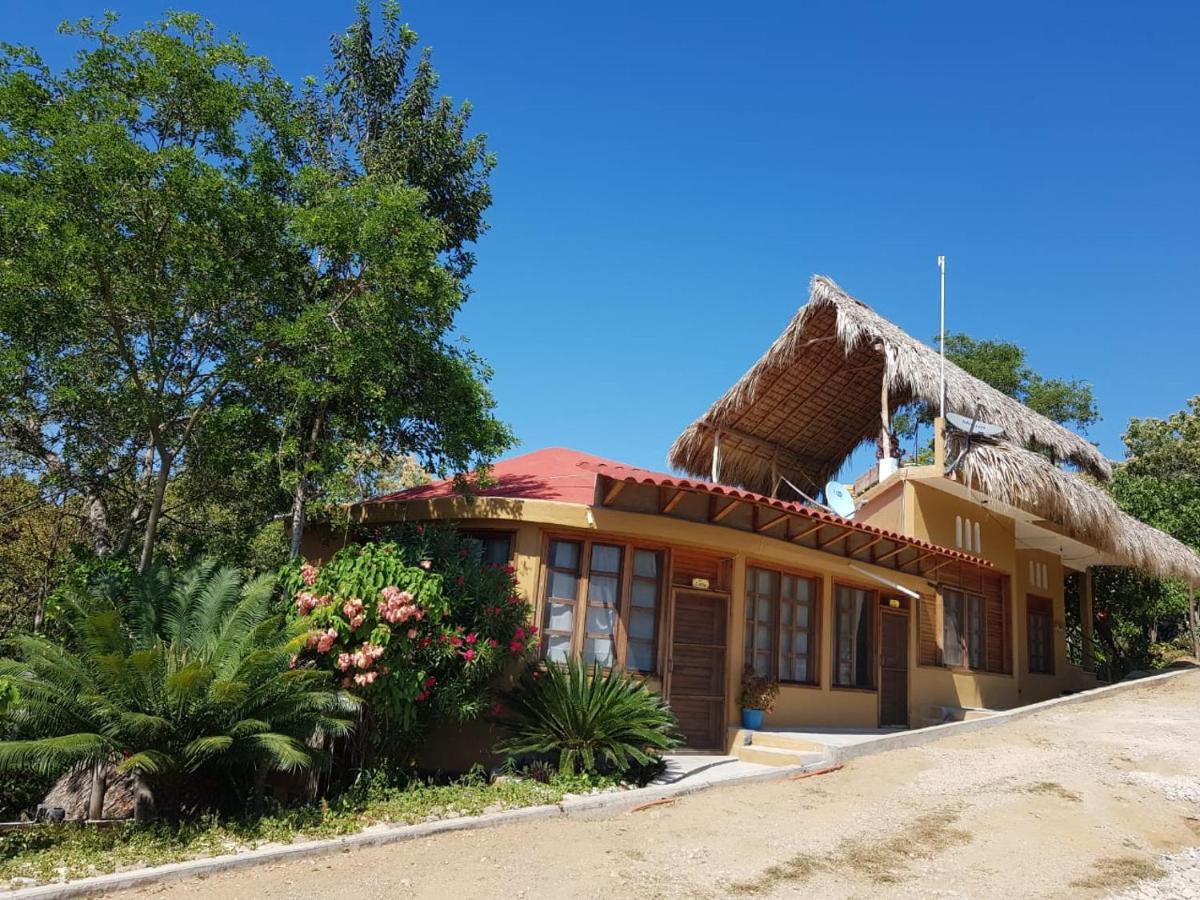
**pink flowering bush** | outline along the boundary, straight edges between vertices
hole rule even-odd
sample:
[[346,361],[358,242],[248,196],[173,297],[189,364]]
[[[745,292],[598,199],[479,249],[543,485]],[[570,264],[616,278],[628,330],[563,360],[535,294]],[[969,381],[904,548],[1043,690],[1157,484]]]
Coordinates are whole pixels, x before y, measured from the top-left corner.
[[293,662],[295,666],[315,665],[329,670],[341,686],[365,699],[369,729],[381,754],[410,752],[415,735],[438,720],[465,721],[484,714],[494,707],[501,676],[519,669],[536,655],[539,640],[528,603],[518,592],[512,567],[480,563],[471,545],[450,527],[416,526],[395,531],[375,541],[347,547],[322,566],[298,565],[284,577],[289,614],[311,625],[306,645]]

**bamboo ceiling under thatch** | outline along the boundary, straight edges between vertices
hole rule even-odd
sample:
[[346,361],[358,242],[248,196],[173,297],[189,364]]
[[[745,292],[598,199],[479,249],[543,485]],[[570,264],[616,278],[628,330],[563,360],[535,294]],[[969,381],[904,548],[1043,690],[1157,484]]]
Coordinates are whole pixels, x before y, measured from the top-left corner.
[[[759,361],[673,443],[668,459],[674,467],[704,478],[711,472],[714,442],[720,432],[720,481],[772,495],[778,473],[808,492],[818,489],[831,478],[857,446],[880,435],[882,388],[887,385],[889,410],[921,400],[937,408],[941,391],[941,360],[939,354],[840,289],[830,278],[814,276],[809,299]],[[946,367],[947,409],[1001,426],[1010,437],[1022,444],[1042,447],[1100,478],[1111,477],[1111,466],[1094,445],[947,362]]]
[[[1065,471],[1040,454],[1004,442],[971,444],[956,469],[965,484],[989,497],[1056,523],[1070,536],[1107,554],[1112,564],[1133,566],[1166,578],[1177,578],[1200,585],[1200,558],[1183,543],[1123,512],[1108,493],[1077,474]],[[956,458],[963,448],[958,440],[951,440],[951,456]]]

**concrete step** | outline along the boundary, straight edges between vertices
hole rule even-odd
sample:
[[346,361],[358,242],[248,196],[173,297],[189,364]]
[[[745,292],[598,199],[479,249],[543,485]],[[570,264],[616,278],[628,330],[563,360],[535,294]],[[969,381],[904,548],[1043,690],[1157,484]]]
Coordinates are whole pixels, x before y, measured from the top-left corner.
[[803,752],[817,752],[824,753],[826,749],[825,745],[809,738],[801,737],[797,734],[781,731],[764,731],[752,731],[747,742],[755,746],[761,746]]
[[827,754],[820,752],[808,752],[778,748],[771,746],[752,744],[735,746],[735,755],[744,762],[773,766],[798,766],[818,763],[827,758]]

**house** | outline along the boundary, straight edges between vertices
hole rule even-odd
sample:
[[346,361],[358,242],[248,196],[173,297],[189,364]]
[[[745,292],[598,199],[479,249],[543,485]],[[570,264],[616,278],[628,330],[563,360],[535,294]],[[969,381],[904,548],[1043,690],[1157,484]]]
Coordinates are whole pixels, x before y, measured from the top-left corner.
[[[1091,620],[1090,565],[1131,565],[1200,585],[1200,558],[1175,540],[1124,515],[1090,479],[1110,478],[1111,466],[1092,444],[946,363],[946,409],[1004,428],[1002,438],[955,431],[939,420],[933,464],[899,467],[891,444],[890,415],[908,403],[941,401],[941,359],[932,351],[820,276],[808,301],[758,363],[678,438],[668,459],[684,476],[653,472],[557,447],[497,463],[492,484],[468,500],[443,481],[372,499],[353,508],[351,517],[362,524],[451,519],[477,538],[487,560],[512,562],[521,589],[534,600],[547,660],[576,656],[640,674],[669,699],[690,748],[727,751],[737,738],[741,674],[748,668],[781,682],[780,696],[766,723],[769,728],[920,726],[986,709],[1007,708],[1095,685],[1088,654]],[[861,484],[853,517],[837,516],[811,501],[859,445],[880,443],[881,463]],[[319,560],[337,549],[337,534],[311,532],[304,553]],[[1068,648],[1068,621],[1081,623]]]

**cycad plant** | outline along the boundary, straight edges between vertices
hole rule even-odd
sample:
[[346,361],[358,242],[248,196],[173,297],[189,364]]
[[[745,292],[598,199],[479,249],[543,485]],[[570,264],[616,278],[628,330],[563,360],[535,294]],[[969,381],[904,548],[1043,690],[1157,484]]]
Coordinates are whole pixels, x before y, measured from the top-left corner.
[[675,716],[660,695],[649,690],[641,680],[628,676],[614,668],[605,672],[598,664],[589,669],[575,658],[563,666],[553,665],[528,671],[508,697],[501,723],[509,735],[496,746],[499,751],[513,756],[547,755],[557,759],[560,771],[566,774],[611,772],[622,775],[635,765],[651,765],[658,755],[680,744]]
[[[337,687],[327,672],[293,665],[308,636],[303,623],[289,625],[271,609],[272,578],[264,577],[245,582],[237,570],[205,563],[181,573],[159,568],[127,582],[107,581],[80,591],[64,601],[62,643],[35,635],[21,635],[6,643],[12,657],[0,659],[0,680],[7,679],[19,698],[6,714],[25,739],[0,742],[0,769],[32,769],[53,774],[72,766],[91,763],[97,773],[110,764],[137,777],[141,795],[148,801],[176,801],[206,780],[236,789],[254,775],[260,788],[268,772],[306,770],[317,761],[309,740],[317,731],[336,736],[348,734],[357,700]],[[95,816],[98,806],[94,789],[91,808]]]

